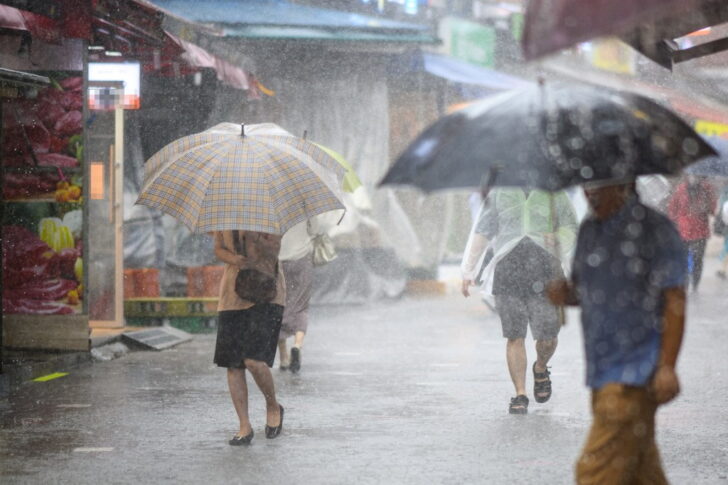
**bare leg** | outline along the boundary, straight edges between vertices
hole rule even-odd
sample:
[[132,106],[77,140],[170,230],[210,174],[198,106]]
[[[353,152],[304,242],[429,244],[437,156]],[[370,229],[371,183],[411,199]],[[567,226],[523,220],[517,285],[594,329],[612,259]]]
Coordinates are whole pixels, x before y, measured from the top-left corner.
[[266,402],[267,418],[266,422],[269,426],[274,427],[280,425],[280,406],[276,399],[274,382],[272,374],[266,363],[264,362],[249,359],[245,359],[245,363],[246,367],[253,377],[257,385],[264,397]]
[[296,373],[300,371],[301,363],[301,349],[305,335],[305,331],[297,331],[295,334],[294,344],[291,350],[291,359],[290,368],[291,372]]
[[527,357],[526,355],[525,342],[522,337],[517,339],[508,339],[506,353],[508,367],[510,375],[516,391],[516,395],[526,395],[525,383],[526,377]]
[[557,348],[558,338],[554,339],[546,340],[536,340],[536,346],[537,359],[535,365],[535,370],[540,373],[545,372],[547,364]]
[[305,332],[301,331],[297,331],[295,334],[294,342],[294,346],[300,349],[303,345],[303,343],[305,336]]
[[279,353],[280,367],[284,369],[289,367],[290,361],[285,337],[278,340],[278,349]]
[[228,368],[227,373],[227,377],[229,389],[234,406],[239,419],[240,426],[238,436],[247,436],[252,430],[249,419],[248,410],[248,391],[246,379],[245,369]]

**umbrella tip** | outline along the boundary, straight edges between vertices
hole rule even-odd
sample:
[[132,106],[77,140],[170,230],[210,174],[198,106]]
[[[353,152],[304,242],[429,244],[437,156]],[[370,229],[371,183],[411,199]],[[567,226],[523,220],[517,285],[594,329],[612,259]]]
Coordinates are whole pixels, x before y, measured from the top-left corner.
[[245,125],[243,122],[241,125],[241,136],[244,137],[245,137]]

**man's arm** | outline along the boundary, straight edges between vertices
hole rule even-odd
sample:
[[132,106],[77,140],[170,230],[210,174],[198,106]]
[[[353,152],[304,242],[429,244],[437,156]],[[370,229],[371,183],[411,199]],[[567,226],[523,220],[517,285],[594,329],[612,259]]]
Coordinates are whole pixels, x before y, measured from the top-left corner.
[[498,230],[497,223],[497,215],[495,211],[495,201],[490,197],[483,202],[479,215],[473,227],[465,249],[461,266],[462,283],[461,290],[462,294],[466,297],[470,297],[469,287],[473,285],[475,277],[477,273],[477,265],[488,244],[489,239],[495,236]]
[[680,386],[675,367],[683,339],[685,320],[686,298],[684,287],[664,289],[663,293],[665,300],[665,305],[662,322],[663,326],[662,333],[660,354],[656,371],[651,384],[651,389],[659,405],[667,403],[678,395],[680,391]]
[[467,246],[466,254],[465,252],[461,266],[462,278],[463,276],[461,292],[466,297],[470,297],[469,287],[472,286],[475,278],[476,266],[488,243],[487,238],[477,232],[473,232]]

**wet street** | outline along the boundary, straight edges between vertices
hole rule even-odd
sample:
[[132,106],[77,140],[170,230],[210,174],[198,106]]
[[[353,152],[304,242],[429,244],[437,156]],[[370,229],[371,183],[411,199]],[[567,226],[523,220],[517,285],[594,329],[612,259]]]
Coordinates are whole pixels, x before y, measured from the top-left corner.
[[[555,393],[548,404],[531,403],[528,416],[508,416],[507,403],[513,392],[507,374],[499,322],[480,301],[453,294],[440,297],[410,298],[363,307],[315,307],[299,375],[274,369],[280,400],[286,409],[283,435],[277,440],[264,439],[264,405],[260,393],[251,385],[251,415],[256,437],[251,447],[230,447],[226,442],[238,428],[227,391],[224,371],[212,365],[214,335],[198,336],[191,342],[163,352],[133,352],[110,362],[96,363],[72,370],[65,378],[25,385],[1,405],[0,476],[1,483],[259,483],[282,484],[405,483],[559,484],[572,482],[572,468],[589,424],[588,391],[584,388],[581,333],[576,314],[570,314],[551,367]],[[677,401],[659,411],[658,439],[668,476],[673,484],[728,483],[728,423],[724,412],[728,391],[728,362],[725,347],[728,283],[718,281],[710,264],[700,294],[691,298],[687,334],[679,366],[684,391]]]

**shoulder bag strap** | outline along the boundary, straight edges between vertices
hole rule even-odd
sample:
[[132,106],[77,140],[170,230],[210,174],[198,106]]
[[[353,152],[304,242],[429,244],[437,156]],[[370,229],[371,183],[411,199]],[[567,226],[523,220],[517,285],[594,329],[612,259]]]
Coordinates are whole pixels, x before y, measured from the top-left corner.
[[240,240],[240,231],[232,230],[233,236],[233,240],[234,250],[240,253],[243,257],[247,257],[246,244],[245,236],[243,234],[242,243],[242,247]]

